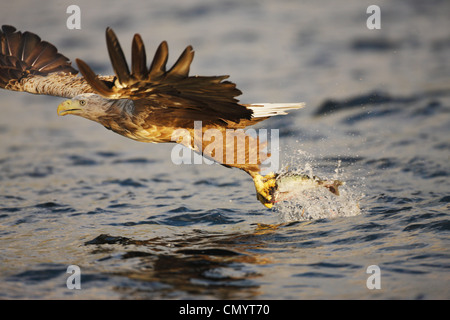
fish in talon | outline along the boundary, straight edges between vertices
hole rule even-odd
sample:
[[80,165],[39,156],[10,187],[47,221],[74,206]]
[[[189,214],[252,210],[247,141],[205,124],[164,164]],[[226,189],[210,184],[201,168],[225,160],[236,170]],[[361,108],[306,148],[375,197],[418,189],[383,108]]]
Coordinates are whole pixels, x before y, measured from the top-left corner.
[[257,193],[257,199],[264,205],[269,208],[272,208],[274,203],[287,200],[306,190],[322,187],[327,188],[332,193],[337,196],[341,195],[338,188],[346,183],[339,180],[323,180],[315,176],[310,176],[305,174],[289,173],[277,174],[273,173],[263,177],[259,175],[254,178],[255,185]]

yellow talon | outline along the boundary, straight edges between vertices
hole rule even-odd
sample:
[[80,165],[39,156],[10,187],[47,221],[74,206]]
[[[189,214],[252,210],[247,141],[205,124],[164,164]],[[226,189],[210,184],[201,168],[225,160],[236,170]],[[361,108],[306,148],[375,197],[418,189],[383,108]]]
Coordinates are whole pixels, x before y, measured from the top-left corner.
[[273,207],[272,195],[271,194],[272,189],[276,186],[276,173],[271,173],[265,176],[262,176],[256,173],[253,178],[257,194],[257,199],[264,205],[269,209]]

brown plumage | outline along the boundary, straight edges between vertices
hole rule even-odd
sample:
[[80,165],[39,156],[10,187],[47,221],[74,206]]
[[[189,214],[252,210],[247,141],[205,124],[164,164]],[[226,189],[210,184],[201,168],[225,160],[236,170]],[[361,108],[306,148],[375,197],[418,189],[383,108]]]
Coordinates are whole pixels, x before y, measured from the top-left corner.
[[299,109],[304,104],[263,104],[255,105],[239,104],[237,98],[241,93],[234,83],[227,80],[228,76],[189,76],[190,67],[194,57],[193,47],[188,46],[171,68],[167,71],[168,46],[165,40],[160,44],[149,67],[147,67],[146,52],[141,36],[137,34],[133,37],[131,69],[129,68],[118,39],[112,29],[106,28],[106,44],[115,76],[99,76],[83,60],[75,59],[83,77],[76,76],[78,72],[72,65],[68,58],[58,52],[56,47],[30,32],[20,32],[10,26],[3,26],[0,32],[0,87],[4,89],[72,98],[59,105],[58,110],[59,115],[74,114],[98,122],[110,130],[138,141],[159,143],[164,142],[178,142],[173,140],[173,133],[181,128],[190,134],[190,140],[177,141],[200,153],[204,152],[208,144],[194,145],[194,121],[202,121],[202,133],[214,128],[223,135],[223,150],[232,150],[234,154],[231,161],[218,157],[216,151],[203,155],[211,158],[228,167],[236,167],[245,171],[253,177],[259,196],[267,197],[261,187],[268,178],[264,179],[260,174],[260,166],[266,155],[260,152],[260,141],[238,130],[237,135],[245,140],[245,162],[237,163],[238,148],[225,139],[226,129],[242,129],[264,120],[273,115],[286,114],[286,110]]

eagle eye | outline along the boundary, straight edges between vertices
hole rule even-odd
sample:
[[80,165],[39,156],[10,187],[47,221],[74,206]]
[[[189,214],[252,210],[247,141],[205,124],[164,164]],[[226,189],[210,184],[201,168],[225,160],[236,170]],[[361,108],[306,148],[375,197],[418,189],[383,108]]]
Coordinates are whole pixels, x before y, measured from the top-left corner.
[[79,100],[80,107],[81,106],[82,106],[86,105],[86,101],[84,100]]

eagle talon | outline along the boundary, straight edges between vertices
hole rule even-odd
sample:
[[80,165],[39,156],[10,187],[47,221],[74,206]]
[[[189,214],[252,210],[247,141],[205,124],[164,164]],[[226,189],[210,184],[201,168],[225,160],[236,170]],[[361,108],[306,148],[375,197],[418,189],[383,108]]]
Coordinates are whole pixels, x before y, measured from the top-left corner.
[[273,199],[273,193],[276,186],[276,178],[277,176],[274,172],[264,176],[257,174],[253,177],[255,185],[257,195],[257,199],[265,206],[269,209],[273,207],[274,200]]

